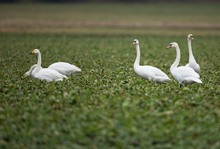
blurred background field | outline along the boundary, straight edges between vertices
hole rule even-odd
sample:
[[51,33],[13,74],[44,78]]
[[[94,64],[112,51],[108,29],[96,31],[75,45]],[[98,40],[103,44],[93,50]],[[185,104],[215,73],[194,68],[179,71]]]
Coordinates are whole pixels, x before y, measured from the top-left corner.
[[194,31],[195,33],[200,34],[206,33],[209,34],[219,34],[220,26],[220,3],[144,3],[94,3],[79,3],[73,4],[59,3],[53,4],[49,3],[45,4],[39,3],[22,4],[0,4],[0,32],[47,32],[84,33],[105,33],[110,34],[115,33],[119,34],[146,33],[169,34],[175,34]]
[[[78,149],[117,148],[134,149],[138,148],[145,149],[157,149],[161,148],[174,149],[190,149],[194,148],[205,149],[220,149],[220,83],[220,65],[219,61],[220,53],[220,3],[197,2],[191,3],[184,3],[165,2],[161,3],[10,3],[0,3],[0,149],[31,149],[48,148],[67,149],[71,148]],[[186,38],[189,33],[194,34],[194,39],[192,43],[194,56],[201,67],[201,78],[204,84],[195,84],[179,88],[179,84],[175,81],[169,72],[169,68],[175,59],[175,50],[165,48],[170,42],[175,41],[179,43],[181,50],[181,65],[185,65],[188,60],[188,51]],[[36,57],[29,54],[35,48],[40,48],[42,55],[42,64],[44,68],[57,61],[65,61],[74,64],[82,69],[82,73],[69,77],[69,79],[59,83],[55,82],[49,83],[30,78],[24,78],[23,74],[36,62]],[[146,81],[136,76],[133,70],[133,65],[136,55],[136,51],[132,44],[134,38],[139,38],[141,45],[141,64],[156,66],[168,74],[172,81],[166,84],[157,84]]]

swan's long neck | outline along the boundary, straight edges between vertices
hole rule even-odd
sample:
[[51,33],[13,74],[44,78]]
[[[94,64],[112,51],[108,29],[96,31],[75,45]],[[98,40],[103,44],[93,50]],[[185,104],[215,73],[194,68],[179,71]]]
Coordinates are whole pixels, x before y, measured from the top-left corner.
[[42,68],[41,65],[41,60],[42,62],[41,57],[41,53],[39,52],[37,56],[38,56],[38,58],[36,66],[31,73],[34,77]]
[[41,57],[41,53],[39,52],[38,54],[37,67],[41,67],[42,60]]
[[189,55],[189,62],[191,62],[195,61],[195,59],[193,55],[191,41],[191,39],[188,39],[188,43]]
[[31,75],[33,71],[36,67],[36,65],[33,65],[27,73],[27,74]]
[[140,47],[138,43],[136,46],[136,52],[137,54],[136,59],[134,64],[134,68],[135,67],[139,66],[140,58]]
[[174,69],[175,67],[176,69],[179,64],[180,60],[180,49],[178,45],[175,46],[176,50],[176,58],[173,64],[171,65],[170,70]]

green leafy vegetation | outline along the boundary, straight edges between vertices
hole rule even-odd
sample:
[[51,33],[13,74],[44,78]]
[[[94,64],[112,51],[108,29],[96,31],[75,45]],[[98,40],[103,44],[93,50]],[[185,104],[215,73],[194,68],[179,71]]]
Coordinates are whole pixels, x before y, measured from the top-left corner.
[[[136,53],[135,49],[131,44],[134,37],[116,36],[92,36],[58,35],[46,34],[40,35],[32,34],[2,34],[1,38],[1,83],[0,126],[1,148],[37,148],[41,147],[62,148],[85,148],[83,147],[100,148],[104,146],[107,148],[115,147],[122,148],[143,148],[147,147],[156,148],[168,148],[172,147],[176,148],[195,147],[201,148],[205,147],[218,148],[220,138],[219,131],[220,127],[219,123],[220,113],[219,108],[220,104],[219,75],[219,50],[217,40],[220,36],[212,37],[196,37],[193,43],[193,47],[195,55],[202,68],[201,77],[204,83],[189,85],[181,89],[176,81],[165,84],[157,84],[143,80],[135,75],[132,67]],[[164,36],[147,35],[138,37],[141,42],[141,53],[142,51],[141,63],[157,66],[169,74],[169,67],[172,63],[175,57],[175,50],[171,49],[165,49],[165,45],[174,39],[180,43],[182,51],[182,64],[186,63],[188,56],[185,37],[177,36]],[[36,63],[36,58],[28,54],[33,48],[37,48],[41,49],[43,57],[43,66],[47,66],[56,61],[67,61],[75,64],[82,68],[82,74],[74,75],[62,82],[55,82],[49,83],[30,78],[23,78],[24,71],[27,71],[32,64]]]

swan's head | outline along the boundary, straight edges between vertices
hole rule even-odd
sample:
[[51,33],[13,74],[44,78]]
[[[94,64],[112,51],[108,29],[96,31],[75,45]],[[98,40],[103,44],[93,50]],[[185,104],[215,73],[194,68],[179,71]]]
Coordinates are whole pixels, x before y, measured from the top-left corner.
[[178,43],[174,42],[172,42],[166,47],[169,48],[173,48],[178,46]]
[[139,45],[139,41],[136,39],[134,39],[133,44],[134,45]]
[[34,64],[35,65],[31,66],[30,70],[25,73],[24,76],[25,77],[27,77],[32,75],[32,72],[36,67],[38,65]]
[[190,40],[194,39],[193,34],[189,34],[187,39]]
[[31,75],[31,73],[29,71],[25,73],[23,77],[27,77]]
[[35,49],[30,53],[33,54],[39,54],[40,53],[39,49]]

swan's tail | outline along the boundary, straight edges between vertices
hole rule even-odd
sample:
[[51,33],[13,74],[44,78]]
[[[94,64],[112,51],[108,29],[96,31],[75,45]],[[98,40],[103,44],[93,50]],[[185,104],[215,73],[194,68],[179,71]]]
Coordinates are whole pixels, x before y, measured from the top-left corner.
[[204,83],[198,78],[192,77],[189,77],[185,78],[185,79],[183,83],[189,84],[194,83]]
[[81,69],[80,68],[75,66],[76,72],[81,72]]

